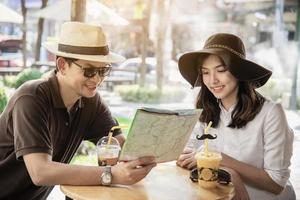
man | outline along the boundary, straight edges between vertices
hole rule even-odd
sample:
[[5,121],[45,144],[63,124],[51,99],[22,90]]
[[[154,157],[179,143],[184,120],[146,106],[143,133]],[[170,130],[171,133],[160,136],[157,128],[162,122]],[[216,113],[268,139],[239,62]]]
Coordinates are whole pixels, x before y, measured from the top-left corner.
[[[112,167],[78,166],[68,164],[83,139],[96,141],[107,134],[112,127],[118,124],[112,117],[110,111],[97,92],[97,88],[112,69],[110,63],[124,61],[123,57],[109,51],[106,39],[101,27],[93,26],[78,22],[67,22],[62,25],[61,35],[58,43],[44,43],[45,48],[57,56],[56,61],[56,71],[49,78],[42,80],[29,81],[19,88],[10,99],[6,108],[0,118],[0,199],[45,199],[52,190],[54,185],[62,184],[75,185],[88,185],[133,184],[145,177],[156,164],[153,157],[146,157],[127,162],[121,162]],[[122,145],[125,139],[119,129],[114,135]]]

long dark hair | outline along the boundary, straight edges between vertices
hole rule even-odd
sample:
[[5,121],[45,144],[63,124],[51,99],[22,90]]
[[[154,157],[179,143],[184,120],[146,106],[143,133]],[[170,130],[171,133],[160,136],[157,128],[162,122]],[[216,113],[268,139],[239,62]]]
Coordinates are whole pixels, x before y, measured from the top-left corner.
[[[255,85],[249,82],[239,81],[239,87],[237,96],[237,104],[232,113],[231,118],[232,120],[228,127],[235,128],[241,128],[247,125],[247,123],[255,118],[255,117],[260,111],[266,99],[255,90]],[[200,116],[200,122],[210,123],[208,122],[212,120],[212,127],[216,127],[219,125],[220,117],[220,112],[219,101],[208,89],[203,82],[202,77],[197,79],[200,80],[201,86],[196,102],[196,108],[204,109],[203,110]],[[199,71],[199,76],[202,76],[200,72]]]
[[[232,120],[228,127],[235,128],[241,128],[245,126],[249,121],[253,120],[255,116],[259,113],[266,99],[256,91],[252,85],[247,82],[239,82],[238,99],[237,104],[233,111],[231,116]],[[219,123],[220,117],[220,109],[218,100],[214,96],[203,83],[197,98],[196,107],[202,109],[203,109],[202,113],[200,117],[200,122],[204,122],[209,123],[209,121],[212,121],[213,127],[217,127]]]

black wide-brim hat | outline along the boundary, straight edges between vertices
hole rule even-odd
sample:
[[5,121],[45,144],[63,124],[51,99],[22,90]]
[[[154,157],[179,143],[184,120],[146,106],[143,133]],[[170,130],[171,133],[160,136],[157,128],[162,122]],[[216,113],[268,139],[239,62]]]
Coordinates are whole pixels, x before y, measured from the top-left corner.
[[203,50],[186,53],[181,56],[178,63],[180,72],[183,77],[194,87],[201,86],[201,81],[202,77],[199,73],[200,68],[199,63],[203,63],[202,59],[206,58],[206,54],[212,54],[220,57],[228,68],[232,75],[240,81],[245,81],[251,83],[257,88],[265,84],[273,73],[271,71],[253,62],[246,59],[245,47],[241,39],[235,35],[226,33],[218,33],[209,37],[206,41]]

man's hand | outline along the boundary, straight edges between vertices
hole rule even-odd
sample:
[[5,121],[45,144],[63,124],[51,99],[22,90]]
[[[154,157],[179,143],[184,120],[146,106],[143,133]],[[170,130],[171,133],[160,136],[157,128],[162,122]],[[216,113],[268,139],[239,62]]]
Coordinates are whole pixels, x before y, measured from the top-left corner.
[[154,157],[143,157],[138,159],[130,161],[122,162],[120,162],[116,165],[111,168],[113,177],[112,183],[115,184],[121,184],[130,185],[138,182],[142,179],[150,172],[152,168],[156,166],[155,159]]
[[176,163],[179,166],[184,168],[191,169],[195,167],[197,163],[196,164],[195,154],[196,152],[189,148],[185,148],[183,152],[179,157]]

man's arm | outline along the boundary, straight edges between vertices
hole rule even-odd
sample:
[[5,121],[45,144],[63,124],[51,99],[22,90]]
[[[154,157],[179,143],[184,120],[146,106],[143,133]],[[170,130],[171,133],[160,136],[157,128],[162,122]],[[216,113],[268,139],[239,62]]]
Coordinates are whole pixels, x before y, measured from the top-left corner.
[[74,185],[99,185],[100,181],[100,177],[103,170],[99,167],[89,166],[71,165],[57,162],[53,162],[50,155],[45,153],[34,153],[23,156],[26,167],[31,178],[33,183],[38,186],[47,185],[67,184]]
[[[44,153],[32,153],[24,156],[23,157],[26,167],[31,178],[33,183],[38,186],[50,186],[62,184],[73,185],[100,185],[100,177],[102,173],[102,167],[94,166],[89,166],[73,165],[56,162],[52,161],[51,155]],[[119,163],[112,167],[112,172],[113,178],[112,183],[117,184],[124,184],[128,185],[133,184],[139,181],[145,177],[156,164],[154,161],[154,157],[146,157],[124,163]],[[142,166],[144,167],[137,167]]]
[[118,140],[118,141],[121,147],[122,147],[125,141],[125,138],[123,134],[121,134],[114,137]]

